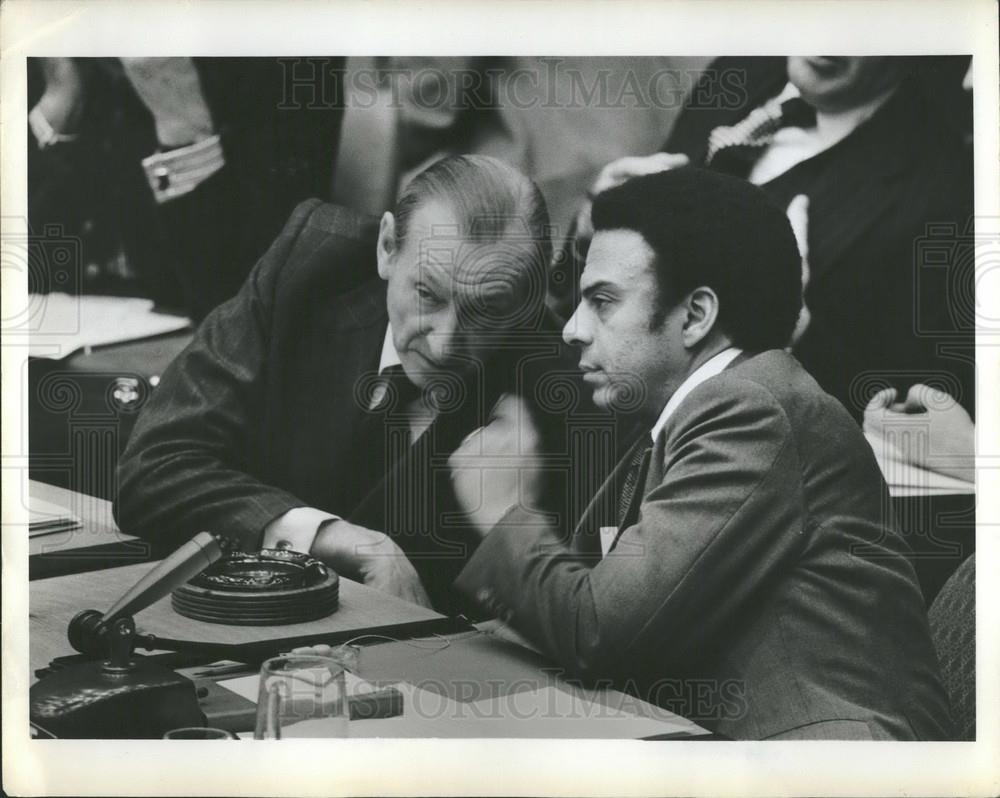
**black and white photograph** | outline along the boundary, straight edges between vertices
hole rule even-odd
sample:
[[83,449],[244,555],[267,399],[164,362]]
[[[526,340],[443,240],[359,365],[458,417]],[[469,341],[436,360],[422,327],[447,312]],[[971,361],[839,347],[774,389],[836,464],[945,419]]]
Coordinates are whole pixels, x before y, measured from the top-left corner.
[[3,10],[3,345],[4,791],[11,795],[683,794],[692,795],[991,795],[1000,789],[996,584],[998,254],[997,15],[991,2],[902,3],[618,4],[447,4],[40,3],[9,0]]

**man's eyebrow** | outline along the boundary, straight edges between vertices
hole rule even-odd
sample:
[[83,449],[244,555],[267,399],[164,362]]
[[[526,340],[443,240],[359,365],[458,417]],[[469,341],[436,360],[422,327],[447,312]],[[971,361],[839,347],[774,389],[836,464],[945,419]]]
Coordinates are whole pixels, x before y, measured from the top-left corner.
[[417,284],[423,284],[428,288],[433,290],[441,294],[447,293],[446,289],[449,281],[444,273],[443,268],[437,268],[424,265],[419,270],[416,279]]

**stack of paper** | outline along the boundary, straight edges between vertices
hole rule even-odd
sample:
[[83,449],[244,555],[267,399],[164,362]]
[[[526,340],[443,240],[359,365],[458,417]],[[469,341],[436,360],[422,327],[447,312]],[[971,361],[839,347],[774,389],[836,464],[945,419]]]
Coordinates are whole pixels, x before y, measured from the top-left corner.
[[865,431],[865,437],[871,446],[884,478],[893,496],[968,494],[975,494],[975,483],[916,464],[909,458],[893,443],[883,436],[871,431]]
[[75,530],[82,527],[82,523],[79,517],[59,505],[31,496],[29,500],[29,536],[33,537]]
[[16,332],[28,332],[30,357],[61,359],[83,348],[114,344],[151,337],[185,329],[190,326],[190,320],[184,317],[156,312],[152,300],[140,298],[88,295],[74,296],[58,293],[31,295],[29,299],[30,317],[27,324]]

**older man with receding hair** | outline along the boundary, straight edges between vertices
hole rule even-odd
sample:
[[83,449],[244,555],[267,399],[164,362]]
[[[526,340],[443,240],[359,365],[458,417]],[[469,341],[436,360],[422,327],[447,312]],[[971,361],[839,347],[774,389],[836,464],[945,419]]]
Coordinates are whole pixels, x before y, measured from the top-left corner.
[[168,369],[141,416],[120,463],[116,517],[123,530],[175,545],[204,528],[235,539],[243,549],[285,547],[319,556],[341,573],[408,599],[452,610],[450,583],[469,553],[471,541],[456,518],[446,458],[470,432],[488,423],[500,395],[522,391],[533,369],[550,369],[559,327],[549,326],[544,301],[545,272],[551,253],[546,205],[535,184],[514,169],[490,157],[464,156],[442,160],[415,178],[381,221],[314,200],[301,205],[237,294],[203,321],[192,343]]

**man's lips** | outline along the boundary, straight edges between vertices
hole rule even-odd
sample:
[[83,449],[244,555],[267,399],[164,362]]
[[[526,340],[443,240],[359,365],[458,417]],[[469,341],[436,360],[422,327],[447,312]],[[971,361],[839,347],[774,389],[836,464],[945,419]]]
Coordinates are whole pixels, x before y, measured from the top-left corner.
[[427,367],[431,369],[440,369],[444,366],[438,362],[432,359],[418,350],[412,349],[405,350],[409,356],[414,356],[419,360]]
[[840,71],[844,66],[847,60],[843,57],[825,56],[812,56],[805,59],[808,64],[817,72],[827,76]]

